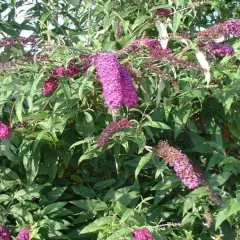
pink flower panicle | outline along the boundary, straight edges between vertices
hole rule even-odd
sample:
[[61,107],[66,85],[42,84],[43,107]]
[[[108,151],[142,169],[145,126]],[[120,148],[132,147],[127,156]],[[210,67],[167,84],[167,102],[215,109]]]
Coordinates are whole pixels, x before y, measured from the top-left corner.
[[99,54],[97,58],[95,63],[96,65],[96,69],[98,77],[103,87],[103,95],[106,103],[109,108],[114,109],[120,109],[123,104],[123,94],[121,84],[121,75],[119,70],[120,68],[120,64],[116,57],[114,53],[109,52],[105,53]]
[[168,15],[172,14],[172,10],[171,9],[161,8],[159,10],[158,8],[155,12],[157,15],[162,16],[170,16]]
[[101,53],[93,60],[95,64],[98,77],[103,87],[103,95],[106,103],[109,108],[113,109],[117,109],[121,108],[123,104],[129,107],[138,107],[138,99],[136,91],[134,87],[132,78],[129,73],[127,69],[119,63],[117,59],[115,54],[110,52],[105,53]]
[[18,232],[17,239],[20,240],[30,240],[30,234],[28,230],[24,228],[23,227],[19,233]]
[[145,227],[141,229],[135,229],[133,232],[134,236],[134,240],[153,240],[153,237],[150,231]]
[[0,139],[7,139],[11,132],[11,129],[6,125],[0,121]]
[[208,44],[206,48],[209,49],[210,52],[217,55],[222,57],[226,55],[230,56],[234,55],[234,50],[232,46],[226,44],[216,43],[212,43]]
[[195,171],[193,166],[190,162],[187,156],[180,151],[175,148],[170,146],[167,141],[162,141],[157,145],[156,150],[156,154],[161,157],[173,168],[176,173],[176,174],[189,189],[193,189],[199,187],[201,180],[199,176]]
[[11,238],[11,234],[8,229],[8,228],[4,226],[0,226],[0,240],[10,240]]
[[115,133],[121,130],[132,126],[132,123],[126,118],[120,119],[122,120],[112,122],[104,129],[100,135],[98,143],[99,146],[104,147],[107,143],[109,138]]
[[225,37],[226,38],[230,36],[240,36],[240,19],[230,19],[224,22],[225,23],[216,24],[198,33],[197,38],[199,42],[208,42],[221,37]]
[[11,38],[6,38],[0,41],[0,47],[5,47],[3,46],[11,47],[15,45],[15,44],[19,44],[23,45],[25,44],[29,44],[33,45],[36,44],[36,40],[35,37],[32,36],[27,38],[23,37],[13,38],[9,37]]
[[57,88],[59,84],[59,80],[58,79],[54,77],[50,77],[46,82],[45,80],[44,87],[42,89],[42,95],[46,96],[47,95],[53,93]]
[[225,27],[227,30],[227,34],[230,35],[236,36],[240,36],[240,19],[230,19],[228,20],[223,23]]
[[137,93],[133,84],[133,80],[131,76],[128,71],[128,70],[125,66],[121,66],[120,70],[122,89],[123,89],[123,93],[124,97],[123,98],[123,102],[126,106],[131,108],[132,107],[138,107],[138,98]]

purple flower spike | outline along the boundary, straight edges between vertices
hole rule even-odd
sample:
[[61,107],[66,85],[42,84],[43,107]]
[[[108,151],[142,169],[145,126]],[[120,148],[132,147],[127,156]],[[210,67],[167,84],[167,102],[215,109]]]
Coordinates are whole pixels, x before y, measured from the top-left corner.
[[201,181],[199,177],[195,171],[193,166],[190,162],[187,156],[180,151],[175,148],[170,146],[167,141],[162,141],[157,145],[156,150],[156,154],[161,157],[173,168],[176,173],[176,174],[189,189],[193,189],[199,187]]
[[24,228],[23,227],[19,233],[18,232],[17,239],[20,240],[30,240],[30,234],[28,230]]
[[145,227],[146,228],[139,229],[135,229],[133,233],[134,235],[134,240],[153,240],[153,237],[150,231]]
[[8,228],[4,226],[0,226],[0,240],[10,240],[11,238],[11,234],[8,229]]

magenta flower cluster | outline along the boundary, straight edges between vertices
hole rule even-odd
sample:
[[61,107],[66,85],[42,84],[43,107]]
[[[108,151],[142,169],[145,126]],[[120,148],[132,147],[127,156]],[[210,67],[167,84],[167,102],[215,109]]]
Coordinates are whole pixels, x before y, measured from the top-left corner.
[[232,56],[234,54],[234,50],[232,46],[226,44],[216,43],[210,43],[212,44],[208,44],[207,48],[209,49],[211,53],[215,54],[222,57],[228,55],[228,56]]
[[0,226],[0,240],[10,240],[11,238],[11,234],[8,229],[8,228],[4,226]]
[[226,21],[225,20],[224,25],[225,27],[228,35],[239,36],[240,36],[240,19],[230,19]]
[[145,227],[141,229],[135,229],[133,232],[134,236],[134,240],[153,240],[153,237],[150,231]]
[[173,168],[176,173],[176,174],[189,189],[193,189],[199,187],[201,180],[198,175],[193,166],[190,162],[187,156],[184,154],[179,150],[169,145],[167,141],[161,141],[157,146],[155,150],[156,150],[156,154],[161,157]]
[[47,81],[46,80],[42,89],[42,95],[46,96],[47,95],[53,93],[58,87],[59,81],[58,79],[54,77],[49,77]]
[[[11,240],[11,234],[7,227],[4,226],[0,226],[0,240]],[[22,228],[18,234],[16,238],[19,240],[30,240],[30,233],[26,228]]]
[[7,139],[9,136],[11,132],[11,129],[6,125],[0,121],[0,139]]
[[138,107],[138,97],[136,91],[134,87],[132,78],[126,68],[120,64],[115,54],[111,52],[105,53],[100,53],[96,58],[95,62],[97,74],[99,79],[102,84],[103,88],[103,95],[107,106],[112,109],[120,109],[124,104],[128,107]]
[[216,24],[198,33],[197,37],[199,42],[207,42],[211,41],[211,43],[213,39],[217,39],[220,37],[224,37],[226,38],[232,36],[240,36],[240,19],[230,19],[220,24]]
[[172,14],[172,10],[171,9],[161,8],[159,10],[158,8],[155,12],[155,14],[159,15],[160,16],[170,16],[168,15]]
[[132,123],[126,118],[120,119],[122,120],[112,122],[104,129],[100,135],[98,143],[98,145],[102,147],[106,146],[109,138],[115,133],[120,131],[121,130],[132,126]]
[[18,232],[17,239],[20,240],[30,240],[30,234],[28,230],[24,228],[23,227],[19,233]]
[[28,44],[32,44],[30,45],[36,44],[36,40],[35,37],[31,36],[32,37],[24,38],[26,37],[10,38],[6,38],[0,41],[0,47],[2,47],[6,46],[11,47],[17,44],[22,44],[20,45]]
[[44,96],[52,93],[56,90],[59,84],[58,76],[59,77],[73,77],[81,73],[84,74],[88,69],[92,63],[92,56],[82,55],[78,57],[82,63],[83,64],[78,64],[77,61],[79,60],[75,59],[71,59],[66,69],[62,66],[56,67],[52,72],[52,76],[50,77],[46,80],[42,89],[42,93]]

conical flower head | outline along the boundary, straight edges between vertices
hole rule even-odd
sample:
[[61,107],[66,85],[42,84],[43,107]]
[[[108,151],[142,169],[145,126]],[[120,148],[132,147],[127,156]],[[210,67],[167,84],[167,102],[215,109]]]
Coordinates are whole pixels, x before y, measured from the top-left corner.
[[173,168],[176,173],[176,174],[189,189],[193,189],[200,186],[201,180],[198,175],[193,166],[190,162],[187,156],[184,154],[179,150],[169,145],[167,141],[161,141],[157,146],[155,150],[156,150],[156,154],[161,157]]

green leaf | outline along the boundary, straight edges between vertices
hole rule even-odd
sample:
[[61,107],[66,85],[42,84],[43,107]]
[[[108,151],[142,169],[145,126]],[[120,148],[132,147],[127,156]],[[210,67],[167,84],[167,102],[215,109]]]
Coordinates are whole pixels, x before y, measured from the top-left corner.
[[181,20],[181,16],[182,17],[180,13],[181,12],[176,12],[173,16],[173,32],[176,33],[180,24]]
[[145,164],[149,162],[152,158],[153,154],[154,153],[150,152],[141,158],[135,171],[135,177],[136,179],[141,170],[144,166]]
[[157,108],[159,106],[161,99],[161,94],[162,92],[165,88],[165,84],[163,78],[159,77],[159,81],[157,91],[156,106]]
[[89,233],[98,231],[99,230],[106,228],[106,225],[112,225],[115,220],[115,217],[111,216],[105,216],[107,217],[102,217],[97,219],[82,229],[80,233],[81,234]]
[[89,81],[91,81],[93,73],[94,73],[94,68],[92,67],[90,67],[87,72],[86,77],[85,75],[78,80],[81,81],[81,85],[80,85],[78,94],[79,96],[79,98],[82,102],[83,100],[84,92],[87,85],[88,85]]
[[106,179],[108,180],[104,180],[96,183],[93,187],[95,190],[102,190],[109,187],[110,186],[115,182],[115,179]]
[[57,163],[58,159],[58,155],[57,155],[56,151],[50,150],[51,149],[46,149],[44,153],[44,157],[45,163],[47,170],[47,172],[49,176],[49,181],[51,182],[55,177],[57,173],[58,167]]
[[19,32],[18,32],[10,25],[6,23],[0,22],[0,29],[7,34],[13,37],[17,38],[19,36]]
[[127,209],[123,214],[120,221],[121,224],[126,222],[131,216],[133,213],[133,209]]
[[45,196],[49,202],[53,202],[57,200],[59,198],[60,198],[67,188],[68,187],[63,187],[59,188],[55,187],[56,188],[51,188],[53,189],[46,194],[45,195]]
[[73,190],[76,194],[86,198],[91,198],[96,196],[96,193],[90,188],[86,187],[82,185],[73,185],[72,188]]
[[106,240],[115,240],[124,239],[123,237],[130,235],[129,236],[133,233],[132,232],[130,229],[126,228],[122,228],[118,230],[108,237]]
[[226,220],[231,216],[239,212],[240,210],[240,202],[238,200],[234,199],[230,199],[226,201],[224,205],[219,211],[216,217],[215,231],[225,220]]
[[145,122],[144,125],[145,126],[153,127],[153,128],[168,129],[172,129],[170,127],[163,123],[155,121],[147,121],[149,122]]
[[193,207],[194,205],[198,200],[199,199],[203,197],[208,195],[209,194],[207,188],[205,187],[200,187],[194,190],[189,194],[187,196],[184,202],[183,211],[183,215],[187,214],[187,211]]
[[90,212],[94,212],[106,210],[108,207],[105,203],[99,200],[91,199],[87,200],[83,200],[71,201],[71,203],[82,209],[86,210]]
[[15,104],[16,114],[19,121],[22,122],[22,117],[23,105],[24,97],[23,95],[21,96],[17,98],[19,99],[17,99]]
[[127,131],[127,132],[131,134],[130,140],[131,140],[136,143],[138,144],[139,150],[138,152],[139,154],[144,150],[146,142],[146,138],[143,131],[141,131],[137,129],[130,128],[125,130]]
[[23,159],[23,163],[24,167],[26,170],[26,174],[29,181],[30,182],[32,182],[35,178],[37,175],[39,169],[40,155],[40,148],[37,147],[33,153],[29,148],[29,151],[28,152],[24,154]]
[[7,201],[11,199],[11,196],[10,196],[6,194],[0,194],[0,203],[3,202]]
[[90,113],[86,112],[82,113],[80,113],[78,117],[77,116],[76,127],[77,131],[81,134],[83,135],[87,134],[85,135],[93,134],[95,132],[95,128],[94,124],[93,119]]
[[121,45],[119,46],[124,47],[131,43],[136,37],[136,36],[132,34],[127,34],[129,35],[124,36],[118,40],[116,41]]
[[51,15],[52,14],[48,11],[46,12],[44,12],[41,16],[39,20],[42,22],[45,22]]
[[186,124],[189,117],[190,117],[191,109],[179,109],[176,115],[175,114],[174,122],[175,120],[174,129],[174,139],[178,138],[177,137],[181,132],[185,126],[185,124]]
[[132,30],[134,30],[138,27],[148,19],[149,19],[149,16],[143,15],[144,16],[137,17],[135,20],[134,24],[132,26]]
[[211,179],[209,181],[210,184],[215,187],[216,186],[220,186],[224,184],[229,178],[232,174],[231,172],[224,172],[226,173],[222,173],[214,176],[211,176]]
[[61,209],[68,203],[66,202],[56,202],[58,203],[54,203],[49,205],[44,208],[41,212],[42,215],[46,215],[50,214],[54,212],[58,212],[62,210]]
[[215,132],[215,137],[217,144],[220,144],[218,145],[223,146],[223,143],[221,130],[218,125]]
[[79,4],[79,0],[68,0],[71,5],[76,6]]
[[90,219],[91,219],[96,215],[90,212],[83,212],[79,214],[78,217],[74,220],[73,224],[77,224],[85,222]]
[[70,148],[71,149],[79,145],[83,145],[82,144],[91,142],[96,138],[94,137],[86,137],[86,138],[80,141],[78,141],[71,145]]

